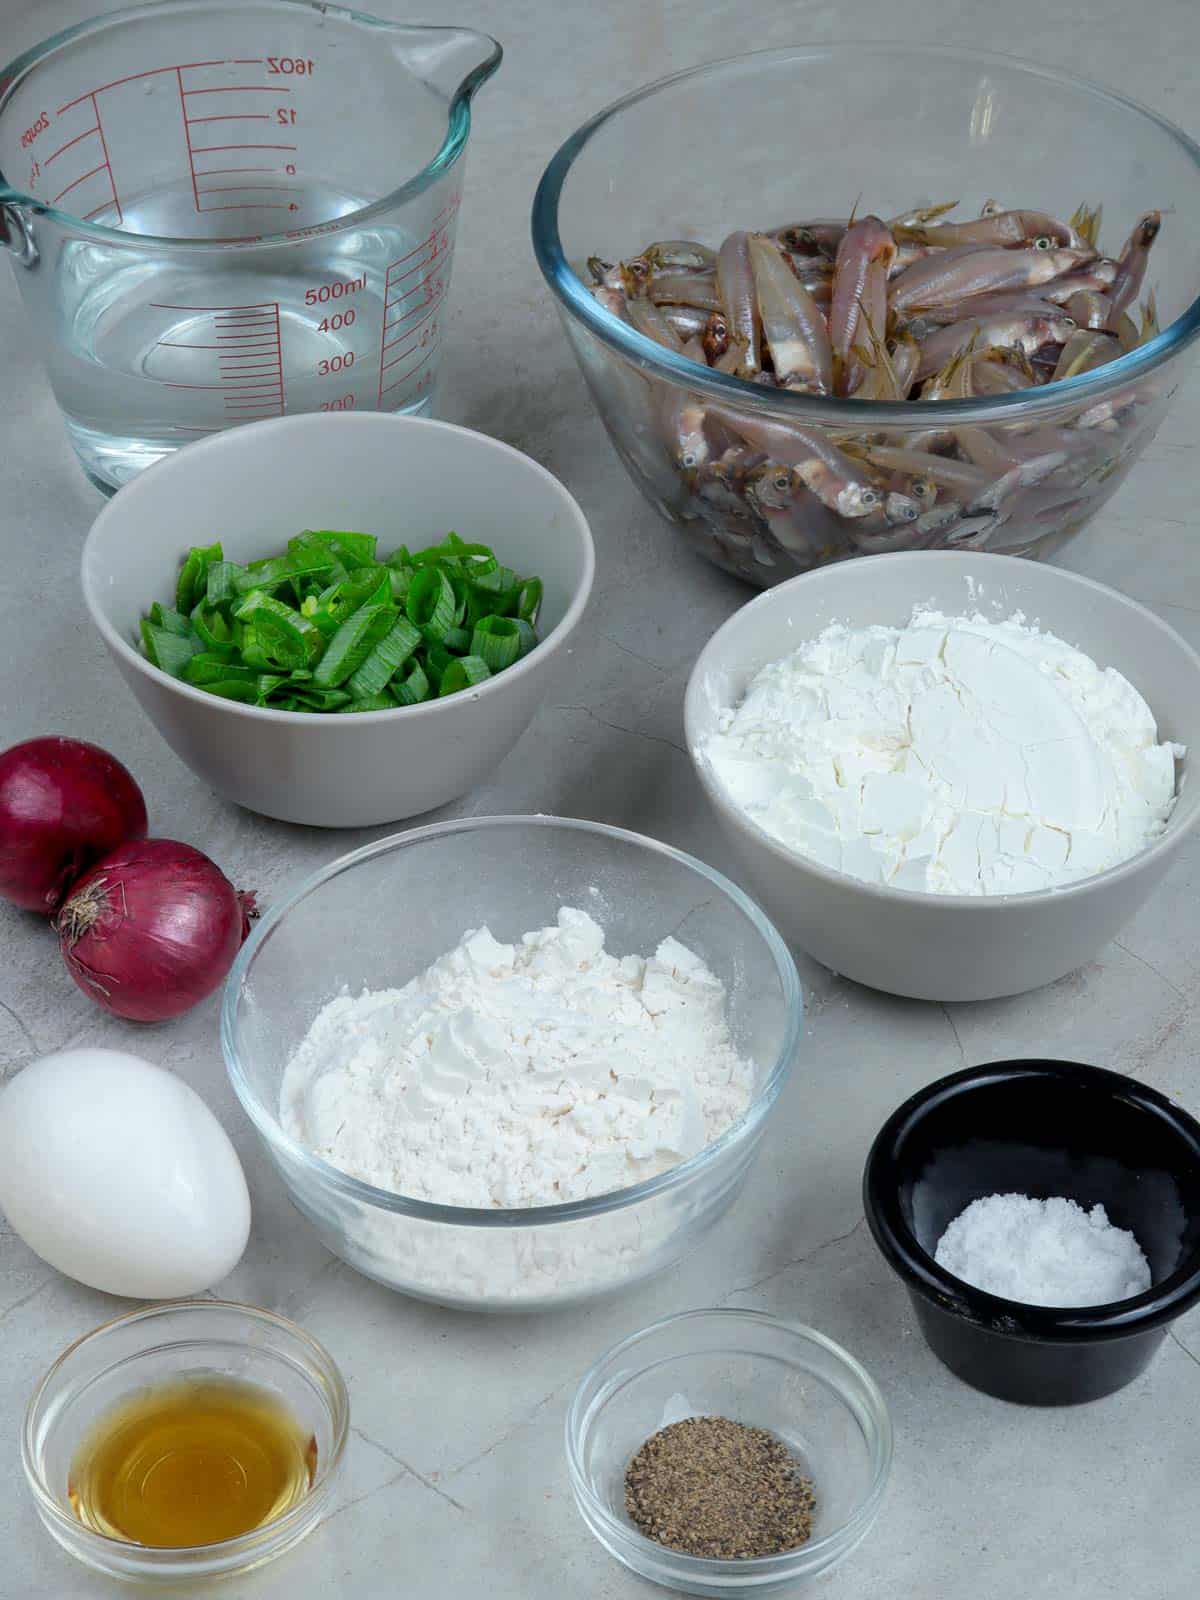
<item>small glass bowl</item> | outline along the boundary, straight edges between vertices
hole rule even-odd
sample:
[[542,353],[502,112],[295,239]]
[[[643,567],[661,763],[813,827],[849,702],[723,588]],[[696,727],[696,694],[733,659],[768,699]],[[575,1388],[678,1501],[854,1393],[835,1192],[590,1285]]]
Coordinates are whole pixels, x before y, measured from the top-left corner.
[[[584,1522],[610,1554],[641,1577],[681,1592],[705,1596],[762,1595],[787,1590],[834,1568],[862,1541],[878,1514],[890,1470],[893,1443],[890,1419],[878,1386],[856,1360],[827,1337],[807,1327],[748,1310],[718,1309],[687,1312],[662,1320],[611,1348],[584,1377],[573,1399],[566,1421],[566,1448],[571,1487]],[[624,1473],[629,1460],[647,1438],[665,1426],[693,1415],[720,1415],[773,1432],[794,1452],[813,1481],[817,1502],[813,1538],[792,1552],[746,1560],[717,1560],[686,1555],[642,1536],[624,1511]]]
[[[39,1516],[55,1541],[83,1563],[112,1577],[168,1587],[186,1581],[245,1572],[282,1555],[309,1534],[329,1508],[348,1433],[349,1401],[344,1380],[328,1352],[297,1325],[264,1309],[233,1303],[199,1300],[168,1303],[138,1311],[100,1326],[71,1345],[50,1368],[29,1402],[22,1435],[22,1461]],[[309,1493],[286,1513],[238,1538],[185,1548],[155,1548],[108,1537],[83,1526],[67,1500],[68,1469],[81,1440],[99,1416],[132,1392],[173,1378],[196,1373],[241,1379],[274,1392],[317,1442],[317,1472]]]

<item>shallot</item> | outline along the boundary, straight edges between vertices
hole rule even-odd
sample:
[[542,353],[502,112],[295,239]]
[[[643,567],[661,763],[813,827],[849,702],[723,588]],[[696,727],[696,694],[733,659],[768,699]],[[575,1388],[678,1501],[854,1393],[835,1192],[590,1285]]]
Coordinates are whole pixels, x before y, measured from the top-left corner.
[[89,743],[65,737],[49,736],[29,740],[0,753],[0,896],[25,909],[53,915],[78,877],[102,856],[124,842],[145,837],[148,815],[141,790],[125,767],[107,752]]
[[80,988],[105,1010],[132,1021],[157,1022],[178,1016],[212,993],[225,977],[256,913],[253,894],[239,893],[210,858],[189,845],[166,839],[147,839],[122,845],[102,858],[76,885],[55,919],[62,953],[68,969]]

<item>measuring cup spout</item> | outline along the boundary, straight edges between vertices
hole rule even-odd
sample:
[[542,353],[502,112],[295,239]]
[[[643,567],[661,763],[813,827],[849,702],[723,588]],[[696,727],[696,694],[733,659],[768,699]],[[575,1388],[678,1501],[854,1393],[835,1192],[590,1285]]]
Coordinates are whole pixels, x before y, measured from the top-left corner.
[[414,75],[450,102],[452,106],[469,103],[475,93],[499,67],[504,52],[496,39],[471,29],[454,27],[427,27],[399,25],[394,28],[396,58]]

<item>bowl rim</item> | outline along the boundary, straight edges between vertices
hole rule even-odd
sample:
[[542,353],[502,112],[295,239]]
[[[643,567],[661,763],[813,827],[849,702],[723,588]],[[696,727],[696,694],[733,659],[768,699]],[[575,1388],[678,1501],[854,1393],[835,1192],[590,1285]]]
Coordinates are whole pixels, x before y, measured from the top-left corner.
[[[229,1079],[237,1098],[273,1157],[278,1151],[324,1189],[330,1189],[358,1205],[434,1223],[483,1228],[541,1227],[595,1217],[641,1203],[687,1182],[757,1128],[776,1101],[790,1073],[802,1037],[804,1006],[798,971],[788,946],[761,908],[732,881],[697,858],[649,836],[595,821],[542,814],[512,814],[454,819],[392,834],[337,858],[304,879],[259,919],[235,960],[223,987],[219,1033]],[[784,1034],[775,1058],[744,1114],[713,1142],[666,1172],[632,1185],[590,1198],[524,1208],[465,1207],[417,1199],[377,1187],[342,1171],[291,1138],[283,1129],[274,1110],[263,1103],[247,1079],[237,1041],[237,1014],[240,995],[258,949],[296,906],[330,880],[380,856],[459,833],[518,827],[558,829],[598,835],[669,859],[697,876],[728,900],[743,914],[765,944],[780,984],[785,1012]]]
[[[188,1298],[158,1302],[109,1319],[76,1338],[57,1356],[36,1385],[25,1409],[21,1433],[21,1458],[26,1478],[40,1514],[68,1535],[69,1542],[97,1552],[120,1553],[132,1559],[143,1554],[148,1567],[176,1563],[197,1565],[212,1559],[222,1560],[257,1550],[266,1538],[272,1540],[289,1532],[312,1515],[314,1497],[325,1494],[335,1480],[350,1433],[350,1400],[345,1378],[329,1350],[308,1331],[283,1314],[250,1303],[206,1298]],[[99,1532],[66,1511],[38,1470],[35,1434],[43,1399],[62,1368],[79,1350],[124,1328],[161,1317],[213,1313],[239,1314],[249,1323],[281,1333],[305,1348],[330,1388],[332,1397],[328,1407],[333,1435],[322,1474],[297,1503],[277,1517],[236,1537],[204,1544],[183,1546],[147,1546]],[[164,1347],[160,1343],[125,1359],[127,1364]],[[167,1344],[187,1343],[182,1333]]]
[[[878,1384],[857,1358],[830,1337],[804,1323],[749,1308],[720,1306],[687,1310],[668,1315],[618,1341],[599,1356],[580,1379],[567,1410],[564,1429],[568,1469],[573,1491],[617,1543],[639,1549],[654,1566],[672,1565],[681,1578],[698,1579],[715,1574],[732,1579],[729,1591],[734,1592],[742,1575],[750,1587],[797,1574],[834,1552],[844,1552],[856,1546],[876,1517],[889,1478],[894,1448],[894,1434],[889,1410]],[[871,1485],[853,1512],[836,1528],[792,1550],[768,1556],[731,1560],[691,1555],[651,1540],[630,1523],[615,1516],[595,1493],[582,1460],[582,1445],[587,1429],[584,1398],[612,1363],[650,1337],[701,1320],[718,1320],[732,1329],[737,1322],[749,1322],[783,1334],[799,1345],[815,1345],[829,1355],[861,1386],[876,1434]],[[659,1358],[656,1367],[678,1359],[678,1354]],[[839,1393],[841,1404],[853,1413],[854,1409]]]
[[[1177,775],[1175,805],[1162,833],[1133,855],[1100,872],[1052,888],[991,895],[940,894],[867,882],[793,851],[769,834],[727,795],[697,741],[696,722],[707,695],[705,679],[712,671],[712,659],[723,636],[732,636],[757,614],[779,603],[778,596],[794,593],[798,584],[814,586],[823,582],[885,582],[889,565],[921,563],[919,570],[929,571],[932,560],[965,572],[963,551],[903,551],[840,563],[796,576],[759,594],[731,615],[709,639],[694,664],[684,696],[685,739],[692,766],[717,812],[782,863],[811,875],[827,886],[902,905],[919,906],[941,912],[1024,910],[1039,904],[1089,897],[1137,875],[1174,852],[1200,822],[1200,804],[1176,826],[1175,818],[1188,772]],[[1200,653],[1150,608],[1113,587],[1064,568],[1038,563],[1038,572],[1055,575],[1049,581],[1083,589],[1118,602],[1144,624],[1164,635],[1189,660],[1200,694]],[[999,572],[998,563],[1015,570],[1029,571],[1029,558],[979,552],[989,571]],[[1054,631],[1055,624],[1038,618],[1043,631]]]
[[[900,54],[926,61],[931,57],[1024,74],[1136,113],[1170,136],[1200,171],[1200,144],[1167,118],[1130,97],[1087,78],[1007,53],[933,41],[875,39],[864,41],[840,39],[814,44],[779,47],[720,58],[671,74],[633,90],[600,110],[574,131],[552,156],[539,182],[531,213],[532,242],[539,268],[563,310],[619,355],[678,385],[753,414],[843,429],[892,426],[915,421],[914,403],[834,399],[772,389],[701,366],[662,347],[603,308],[567,261],[558,226],[560,200],[572,167],[587,145],[609,122],[646,99],[692,80],[773,59],[808,63],[828,60],[839,52]],[[1102,367],[1058,382],[986,399],[921,402],[920,418],[951,425],[1043,416],[1066,403],[1095,402],[1134,379],[1152,372],[1200,336],[1200,295],[1152,340]]]
[[[462,80],[446,105],[446,131],[435,154],[416,172],[389,193],[337,218],[300,229],[239,238],[209,239],[132,232],[83,218],[12,186],[0,175],[0,200],[30,208],[36,215],[45,216],[70,232],[100,242],[119,244],[125,249],[170,247],[174,251],[203,253],[285,247],[368,222],[419,196],[456,164],[466,148],[471,129],[471,101],[476,91],[495,73],[503,59],[503,46],[490,35],[469,27],[399,23],[321,0],[254,0],[263,8],[309,11],[319,22],[327,19],[402,35],[472,33],[492,47],[487,57]],[[207,0],[144,0],[139,4],[94,16],[49,35],[0,68],[0,109],[25,76],[59,50],[94,33],[104,34],[112,25],[150,21],[157,10],[202,11]]]
[[[303,727],[336,725],[340,721],[369,728],[398,721],[416,721],[448,712],[463,697],[474,705],[537,669],[573,633],[589,602],[596,570],[595,545],[586,516],[573,495],[545,466],[506,442],[464,426],[432,418],[366,411],[359,413],[302,413],[240,425],[194,442],[153,464],[117,492],[97,514],[86,536],[81,553],[80,580],[86,608],[110,652],[152,682],[161,684],[197,704],[254,722]],[[231,448],[230,439],[253,441],[273,433],[354,428],[364,426],[433,429],[485,446],[520,462],[559,496],[569,514],[582,554],[583,572],[560,621],[525,656],[473,688],[468,696],[457,695],[340,718],[327,713],[290,711],[227,700],[179,680],[153,664],[112,625],[101,602],[96,545],[148,484],[157,485],[179,459],[190,465]]]
[[862,1195],[868,1226],[883,1257],[912,1292],[1000,1337],[1043,1343],[1078,1343],[1132,1336],[1169,1323],[1200,1300],[1200,1248],[1170,1274],[1141,1294],[1119,1301],[1083,1307],[1039,1306],[991,1294],[946,1271],[921,1245],[905,1219],[899,1197],[900,1166],[897,1149],[929,1114],[978,1090],[1027,1081],[1049,1081],[1112,1100],[1152,1116],[1192,1148],[1193,1158],[1200,1162],[1200,1122],[1162,1092],[1129,1076],[1088,1063],[1039,1057],[995,1061],[955,1071],[919,1089],[892,1112],[875,1137],[863,1168]]

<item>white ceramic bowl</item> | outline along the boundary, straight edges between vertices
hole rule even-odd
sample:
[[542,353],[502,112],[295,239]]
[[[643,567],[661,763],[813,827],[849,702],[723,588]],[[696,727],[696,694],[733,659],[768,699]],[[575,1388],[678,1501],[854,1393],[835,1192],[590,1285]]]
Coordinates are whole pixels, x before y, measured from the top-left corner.
[[[482,434],[450,424],[395,415],[366,413],[288,416],[224,432],[175,452],[122,489],[99,514],[84,545],[81,580],[88,609],[125,680],[165,740],[197,775],[228,800],[285,821],[332,827],[368,826],[410,817],[453,800],[482,780],[506,755],[533,717],[588,600],[594,573],[594,550],[587,521],[573,497],[547,470],[514,449]],[[180,563],[189,546],[221,539],[227,558],[241,562],[281,552],[289,538],[306,527],[351,529],[378,534],[381,550],[430,544],[454,529],[469,541],[492,544],[502,562],[545,581],[538,647],[517,664],[471,691],[411,707],[350,715],[297,713],[242,705],[185,685],[148,663],[137,644],[139,620],[154,600],[170,601]]]
[[[935,1001],[977,1000],[1016,994],[1049,983],[1091,960],[1146,901],[1200,816],[1200,786],[1190,774],[1200,748],[1200,656],[1173,630],[1142,606],[1109,588],[1059,568],[980,552],[913,552],[839,564],[792,580],[758,597],[731,618],[711,639],[693,668],[685,704],[686,740],[699,776],[755,893],[786,936],[837,972],[883,991]],[[903,625],[919,603],[956,615],[978,611],[1001,619],[1021,610],[1028,620],[1089,654],[1100,666],[1115,667],[1139,689],[1157,718],[1160,739],[1181,742],[1192,752],[1180,768],[1180,795],[1163,836],[1125,863],[1059,889],[993,897],[942,896],[872,885],[803,857],[768,836],[727,796],[702,751],[723,710],[738,705],[754,673],[835,623]]]

